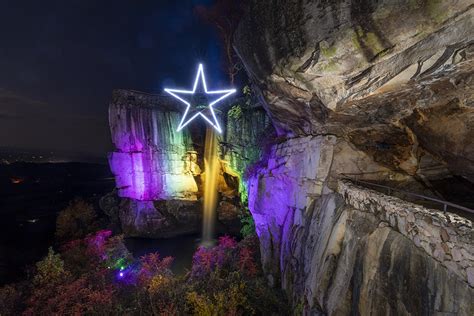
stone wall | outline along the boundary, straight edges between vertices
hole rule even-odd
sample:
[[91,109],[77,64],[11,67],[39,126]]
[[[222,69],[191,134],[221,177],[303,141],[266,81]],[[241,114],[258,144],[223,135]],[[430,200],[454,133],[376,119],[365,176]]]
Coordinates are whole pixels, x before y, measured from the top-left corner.
[[[385,168],[372,161],[366,154],[356,149],[344,140],[330,135],[324,136],[294,138],[272,147],[268,158],[249,180],[249,207],[254,217],[261,245],[262,261],[270,282],[285,289],[296,309],[301,309],[307,314],[325,313],[330,315],[367,314],[391,314],[395,315],[448,313],[468,316],[474,312],[474,288],[467,283],[468,276],[472,268],[472,223],[452,215],[446,217],[442,214],[339,181],[337,176],[340,171],[348,173],[360,170],[368,170],[380,174],[387,172]],[[414,223],[408,224],[412,219],[410,213],[414,216]],[[427,241],[429,251],[424,250]],[[404,225],[402,213],[406,215]],[[429,218],[434,219],[430,225]]]
[[471,221],[452,213],[438,211],[407,202],[395,197],[385,195],[375,191],[355,185],[346,180],[340,180],[338,188],[338,192],[343,196],[346,203],[361,211],[370,212],[387,225],[412,241],[418,248],[422,249],[430,256],[438,261],[450,271],[454,273],[474,287],[474,229]]

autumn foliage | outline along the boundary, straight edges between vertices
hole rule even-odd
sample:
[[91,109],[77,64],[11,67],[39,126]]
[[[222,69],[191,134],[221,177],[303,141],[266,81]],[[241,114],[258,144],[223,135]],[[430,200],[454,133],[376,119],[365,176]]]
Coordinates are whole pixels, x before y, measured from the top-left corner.
[[36,271],[29,280],[0,288],[0,305],[3,315],[207,315],[283,315],[288,313],[282,295],[268,287],[260,269],[258,254],[258,241],[255,236],[246,238],[239,242],[228,236],[220,237],[216,246],[211,248],[199,247],[195,253],[190,271],[182,275],[174,275],[172,271],[173,257],[162,257],[157,253],[149,253],[137,259],[133,258],[124,245],[122,236],[113,235],[111,231],[102,230],[89,234],[84,238],[65,242],[56,253],[51,247],[46,256],[35,265]]
[[59,214],[56,223],[56,237],[62,242],[85,237],[88,234],[96,230],[97,230],[96,214],[93,205],[82,199],[75,199],[63,210]]

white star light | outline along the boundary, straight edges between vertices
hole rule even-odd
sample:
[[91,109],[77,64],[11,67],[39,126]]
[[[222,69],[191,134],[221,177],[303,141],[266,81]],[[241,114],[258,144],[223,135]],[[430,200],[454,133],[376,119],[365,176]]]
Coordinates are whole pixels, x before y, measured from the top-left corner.
[[[213,108],[213,105],[227,97],[237,91],[235,89],[223,90],[209,91],[208,92],[204,74],[203,65],[200,63],[198,69],[194,83],[193,90],[185,90],[171,89],[165,88],[164,91],[168,93],[182,102],[187,105],[186,109],[179,125],[176,131],[179,131],[191,122],[195,118],[198,116],[201,116],[212,126],[220,133],[222,132],[221,128],[219,124]],[[191,117],[187,120],[186,118],[191,107],[191,103],[178,95],[182,94],[192,96],[195,94],[200,80],[201,78],[201,83],[203,88],[206,95],[219,95],[221,96],[208,104],[206,108],[196,113]],[[206,111],[208,107],[212,116],[213,121],[207,117],[201,112]]]

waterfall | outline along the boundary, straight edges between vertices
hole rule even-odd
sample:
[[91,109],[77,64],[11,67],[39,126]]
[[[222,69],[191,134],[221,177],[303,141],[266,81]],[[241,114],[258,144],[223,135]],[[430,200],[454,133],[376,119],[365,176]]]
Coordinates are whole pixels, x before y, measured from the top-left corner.
[[219,161],[217,151],[217,138],[213,128],[208,127],[206,131],[205,143],[204,162],[205,168],[203,212],[203,220],[202,245],[209,246],[213,244],[214,229],[216,213],[217,197],[217,180],[219,173]]

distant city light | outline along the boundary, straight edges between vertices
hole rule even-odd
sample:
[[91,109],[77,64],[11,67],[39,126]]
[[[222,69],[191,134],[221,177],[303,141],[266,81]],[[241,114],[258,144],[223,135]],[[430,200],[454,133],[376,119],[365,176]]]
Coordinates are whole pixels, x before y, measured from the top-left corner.
[[[179,131],[187,125],[198,116],[202,117],[221,134],[222,130],[219,124],[213,108],[213,105],[227,97],[236,92],[236,89],[220,90],[212,91],[208,91],[203,68],[203,64],[199,64],[198,69],[192,90],[187,90],[173,89],[165,88],[164,91],[176,98],[182,102],[187,105],[186,109],[178,127],[176,131]],[[193,96],[196,92],[199,82],[201,82],[203,88],[206,95],[222,95],[206,105],[206,108],[196,113],[189,118],[187,116],[191,106],[196,107],[198,104],[191,104],[189,100],[186,100],[178,95],[182,94]],[[213,121],[202,113],[202,112],[208,108],[212,116]]]
[[11,177],[10,180],[12,184],[20,184],[24,182],[24,179],[19,177]]

